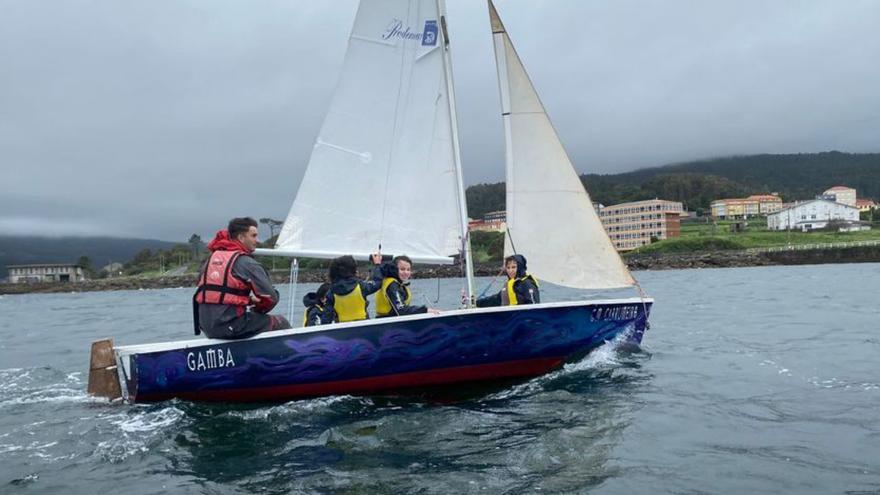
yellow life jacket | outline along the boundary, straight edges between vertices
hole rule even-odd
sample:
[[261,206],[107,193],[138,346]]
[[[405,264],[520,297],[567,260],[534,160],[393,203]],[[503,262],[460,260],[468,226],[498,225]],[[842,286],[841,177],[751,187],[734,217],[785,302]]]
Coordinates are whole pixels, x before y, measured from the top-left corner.
[[[398,281],[392,277],[387,277],[383,279],[381,289],[376,295],[376,314],[378,317],[393,316],[397,316],[396,314],[392,315],[394,309],[392,304],[387,295],[387,290],[391,283]],[[402,283],[398,282],[403,288],[406,294],[404,302],[405,305],[409,305],[411,298],[411,293],[408,287]]]
[[344,295],[334,294],[334,299],[333,308],[337,315],[339,322],[355,321],[367,319],[366,306],[367,302],[362,293],[359,282],[352,291]]
[[537,289],[538,283],[529,273],[524,276],[519,278],[510,279],[507,281],[506,288],[508,303],[508,305],[519,305],[516,293],[514,289],[514,284],[519,281],[523,281],[527,279],[530,279]]
[[[304,314],[302,326],[306,328],[308,321],[308,315],[311,307],[307,307]],[[319,305],[315,305],[314,307],[316,307],[322,314],[323,310],[323,306]]]

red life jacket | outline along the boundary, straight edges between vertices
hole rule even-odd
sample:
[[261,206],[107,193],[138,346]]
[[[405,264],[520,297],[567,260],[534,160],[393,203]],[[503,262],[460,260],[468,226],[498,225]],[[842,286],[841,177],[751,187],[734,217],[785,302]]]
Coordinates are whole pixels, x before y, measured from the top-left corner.
[[238,257],[244,254],[240,251],[218,251],[212,253],[200,277],[194,300],[199,304],[225,304],[239,307],[239,312],[243,313],[246,307],[251,304],[250,297],[251,288],[247,283],[234,275],[232,268]]

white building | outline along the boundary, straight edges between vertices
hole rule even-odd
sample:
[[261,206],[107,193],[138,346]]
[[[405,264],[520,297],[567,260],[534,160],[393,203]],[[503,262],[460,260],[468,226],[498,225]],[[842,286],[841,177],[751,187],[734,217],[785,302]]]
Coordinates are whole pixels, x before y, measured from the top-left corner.
[[830,197],[834,197],[836,202],[851,206],[856,206],[857,200],[857,193],[856,189],[845,186],[834,186],[824,191],[822,196]]
[[13,265],[7,266],[9,274],[9,283],[15,283],[58,282],[79,282],[85,279],[83,267],[75,264],[35,264],[33,265]]
[[786,230],[795,229],[806,231],[824,228],[829,221],[836,220],[846,222],[859,222],[859,209],[842,203],[821,199],[817,199],[794,204],[773,214],[767,216],[767,227],[771,230]]

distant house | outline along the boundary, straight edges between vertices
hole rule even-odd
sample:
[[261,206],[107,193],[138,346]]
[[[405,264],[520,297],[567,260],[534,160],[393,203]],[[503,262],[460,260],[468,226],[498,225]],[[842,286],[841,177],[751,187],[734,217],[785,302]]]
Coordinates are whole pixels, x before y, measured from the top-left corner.
[[767,217],[767,227],[771,230],[798,230],[807,231],[825,228],[829,222],[838,221],[844,226],[849,226],[848,231],[859,225],[859,212],[858,208],[841,203],[822,199],[815,199],[794,204]]
[[824,191],[821,199],[829,199],[834,198],[833,201],[854,207],[857,206],[857,194],[856,189],[845,186],[834,186]]
[[731,198],[712,201],[710,205],[711,211],[711,216],[718,219],[746,219],[751,217],[764,216],[771,214],[782,209],[782,199],[776,194],[762,194],[758,195],[752,195],[746,198]]
[[82,266],[75,264],[35,264],[33,265],[11,265],[7,266],[9,283],[26,283],[49,282],[79,282],[85,280],[84,270]]
[[860,198],[856,200],[856,206],[860,212],[867,212],[878,208],[877,204],[873,200],[865,198]]
[[626,251],[650,244],[653,238],[662,239],[680,236],[680,217],[684,213],[682,203],[657,199],[625,203],[603,207],[599,212],[600,219],[615,248],[619,251]]
[[106,272],[109,277],[112,277],[122,275],[122,271],[124,267],[122,263],[116,262],[112,262],[100,268],[102,272]]
[[470,220],[468,224],[468,231],[487,231],[504,232],[506,229],[506,212],[504,209],[499,211],[487,212],[482,219],[474,220]]

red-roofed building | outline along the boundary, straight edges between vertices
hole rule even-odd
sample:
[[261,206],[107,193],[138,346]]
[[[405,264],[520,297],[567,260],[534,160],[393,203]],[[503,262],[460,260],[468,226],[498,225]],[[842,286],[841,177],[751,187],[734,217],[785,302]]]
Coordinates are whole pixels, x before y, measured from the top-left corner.
[[856,205],[860,212],[865,212],[878,208],[877,204],[871,199],[864,198],[860,198],[856,200]]
[[768,215],[782,209],[782,200],[777,194],[760,194],[758,195],[752,195],[746,198],[734,198],[714,200],[711,204],[711,215],[716,218],[727,219],[734,219],[745,218]]

